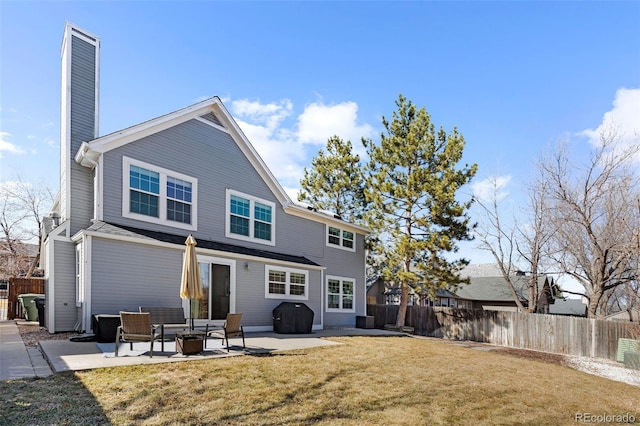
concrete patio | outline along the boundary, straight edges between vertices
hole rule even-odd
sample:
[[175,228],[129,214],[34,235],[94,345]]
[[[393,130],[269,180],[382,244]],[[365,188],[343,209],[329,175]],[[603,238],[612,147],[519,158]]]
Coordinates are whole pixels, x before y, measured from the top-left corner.
[[229,353],[219,339],[209,339],[206,350],[199,355],[183,355],[174,351],[160,352],[160,344],[156,342],[153,358],[147,355],[110,357],[101,350],[96,342],[74,342],[66,340],[44,340],[39,342],[39,348],[27,347],[23,344],[14,321],[0,321],[0,380],[34,377],[43,377],[54,373],[131,365],[179,362],[245,355],[261,355],[283,351],[335,345],[340,343],[331,341],[331,337],[344,336],[398,336],[404,334],[391,331],[374,329],[345,328],[316,331],[310,334],[277,334],[272,332],[246,333],[246,349],[241,348],[241,339],[230,339],[231,348]]

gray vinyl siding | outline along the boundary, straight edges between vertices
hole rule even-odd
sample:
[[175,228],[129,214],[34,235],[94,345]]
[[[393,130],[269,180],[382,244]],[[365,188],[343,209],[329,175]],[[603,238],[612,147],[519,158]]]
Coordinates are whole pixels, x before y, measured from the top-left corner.
[[182,266],[182,252],[178,250],[97,238],[93,238],[92,249],[91,278],[91,314],[117,314],[121,311],[138,311],[140,306],[182,307],[179,291]]
[[317,270],[308,270],[301,266],[292,268],[305,270],[309,272],[308,300],[271,299],[265,297],[266,265],[274,266],[268,262],[249,262],[249,272],[245,267],[245,261],[236,262],[237,269],[236,284],[236,312],[243,312],[243,325],[249,326],[269,327],[273,325],[272,310],[283,302],[290,302],[303,303],[311,308],[314,312],[314,325],[321,325],[321,272]]
[[70,131],[71,135],[70,148],[71,181],[70,193],[71,211],[71,235],[75,234],[79,230],[89,225],[93,215],[93,186],[92,171],[77,164],[74,159],[82,143],[93,140],[96,136],[95,131],[96,81],[95,46],[73,35],[71,49],[72,54],[71,63],[71,90]]
[[[123,147],[104,154],[104,219],[108,221],[165,232],[184,233],[181,229],[129,219],[122,217],[122,158],[125,156],[176,172],[184,174],[198,179],[198,229],[193,236],[205,236],[217,241],[225,241],[225,197],[227,187],[275,202],[275,197],[228,134],[196,120],[187,122],[129,144]],[[235,239],[227,242],[263,248],[264,245],[240,242]]]
[[[323,314],[321,310],[325,290],[327,274],[354,278],[356,282],[355,297],[356,313],[324,313],[325,324],[351,326],[355,325],[355,316],[365,314],[364,249],[362,235],[357,236],[357,251],[351,252],[326,246],[325,224],[287,214],[274,194],[228,134],[197,120],[192,120],[120,147],[104,154],[103,208],[104,220],[112,223],[187,236],[191,232],[196,239],[204,239],[293,255],[304,256],[327,269],[324,274],[316,270],[310,270],[309,300],[303,302],[314,310],[314,325],[321,324]],[[198,179],[198,196],[197,201],[198,229],[192,232],[177,228],[122,217],[123,175],[123,156]],[[275,247],[225,237],[226,193],[227,188],[275,203]],[[244,259],[237,262],[237,281],[236,310],[243,313],[243,323],[248,326],[264,326],[272,324],[272,309],[284,300],[268,299],[264,296],[264,263],[254,261],[249,271],[244,270]],[[105,257],[110,255],[94,253],[94,258],[105,264]],[[122,262],[132,262],[128,256],[123,256]],[[105,273],[112,273],[112,268],[105,266]],[[140,263],[134,262],[136,267],[147,268]],[[105,285],[93,283],[93,289]],[[180,264],[173,273],[180,274]],[[138,287],[149,288],[138,283]],[[301,264],[298,269],[306,269]]]
[[[297,255],[323,257],[324,225],[289,215],[284,212],[278,200],[229,135],[196,120],[190,121],[108,152],[104,156],[103,212],[105,221],[163,232],[185,235],[189,233],[178,228],[145,222],[122,217],[123,175],[122,160],[124,156],[193,177],[198,178],[198,229],[193,236],[227,243]],[[276,247],[225,237],[226,193],[228,188],[276,203]]]
[[[72,331],[78,319],[76,304],[75,251],[75,246],[72,242],[58,241],[54,240],[49,243],[54,245],[53,267],[54,277],[53,277],[55,289],[54,288],[55,330],[48,329],[51,332],[55,332]],[[48,299],[47,304],[52,303]]]
[[[323,239],[324,255],[322,259],[319,259],[310,257],[310,259],[323,264],[327,268],[324,272],[324,296],[326,299],[326,294],[327,276],[336,276],[355,279],[354,297],[355,313],[351,312],[324,312],[324,327],[349,326],[355,326],[355,316],[366,314],[366,300],[365,296],[366,290],[364,263],[364,239],[363,235],[356,235],[356,251],[352,252],[332,247],[326,245],[325,239]],[[326,237],[323,230],[323,238],[327,238]]]
[[[116,314],[120,311],[137,311],[140,306],[181,307],[182,303],[179,294],[180,278],[182,267],[182,250],[99,238],[92,238],[91,314]],[[268,262],[250,261],[248,270],[244,260],[237,260],[236,265],[236,312],[243,312],[243,324],[247,327],[272,327],[272,310],[286,299],[265,299],[265,266]],[[309,300],[301,301],[314,310],[314,326],[321,323],[321,296],[322,291],[321,272],[316,270],[309,270]]]

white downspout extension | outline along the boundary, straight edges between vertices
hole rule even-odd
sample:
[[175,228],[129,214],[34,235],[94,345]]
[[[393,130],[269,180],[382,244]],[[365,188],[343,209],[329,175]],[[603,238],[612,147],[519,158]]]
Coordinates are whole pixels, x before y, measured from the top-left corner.
[[86,157],[86,161],[93,165],[94,175],[94,203],[94,207],[93,220],[102,220],[102,196],[100,188],[100,183],[102,179],[102,171],[101,162],[97,162]]
[[320,323],[321,330],[324,330],[324,315],[325,309],[324,284],[325,284],[324,279],[324,269],[321,269],[321,316],[320,314],[321,320],[321,325]]
[[92,308],[91,281],[91,262],[90,264],[92,245],[92,236],[83,236],[83,256],[82,260],[83,264],[82,286],[84,287],[83,314],[83,329],[86,333],[91,329],[92,325],[91,316]]
[[45,241],[45,245],[47,268],[46,267],[47,274],[45,277],[47,284],[45,288],[46,299],[47,305],[45,309],[46,315],[46,326],[49,332],[51,333],[55,332],[55,292],[53,267],[54,263],[53,241],[49,238]]

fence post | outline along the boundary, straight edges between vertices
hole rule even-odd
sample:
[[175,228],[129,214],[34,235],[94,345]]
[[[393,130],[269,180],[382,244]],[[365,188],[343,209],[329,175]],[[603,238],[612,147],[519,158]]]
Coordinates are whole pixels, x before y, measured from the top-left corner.
[[595,359],[596,347],[596,324],[595,319],[591,319],[590,321],[591,331],[591,357]]

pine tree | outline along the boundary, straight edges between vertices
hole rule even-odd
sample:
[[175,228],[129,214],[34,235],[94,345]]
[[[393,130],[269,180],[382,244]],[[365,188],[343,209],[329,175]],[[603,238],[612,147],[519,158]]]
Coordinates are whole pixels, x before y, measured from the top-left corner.
[[473,227],[467,214],[472,201],[461,202],[456,199],[456,192],[473,178],[477,169],[477,164],[457,169],[457,164],[461,160],[465,143],[464,138],[455,127],[448,135],[442,127],[436,132],[430,116],[424,108],[419,109],[400,94],[390,123],[383,117],[382,122],[384,127],[379,146],[369,140],[363,140],[369,156],[365,195],[371,206],[368,213],[369,227],[379,233],[380,243],[376,250],[384,259],[383,275],[386,281],[398,284],[401,290],[401,303],[397,319],[396,326],[404,326],[410,286],[435,298],[436,289],[463,282],[458,272],[469,263],[464,259],[450,260],[444,255],[458,251],[456,242],[471,239],[470,232]]
[[360,157],[352,152],[352,145],[350,141],[344,141],[337,136],[333,136],[327,140],[326,152],[321,149],[317,156],[313,158],[310,169],[304,168],[304,177],[300,182],[302,190],[298,195],[298,201],[306,202],[318,209],[328,210],[333,212],[344,220],[355,223],[361,222],[364,205],[364,181],[363,168],[360,162]]

